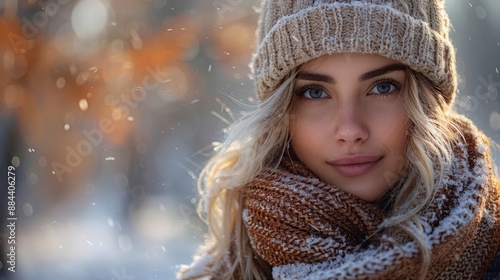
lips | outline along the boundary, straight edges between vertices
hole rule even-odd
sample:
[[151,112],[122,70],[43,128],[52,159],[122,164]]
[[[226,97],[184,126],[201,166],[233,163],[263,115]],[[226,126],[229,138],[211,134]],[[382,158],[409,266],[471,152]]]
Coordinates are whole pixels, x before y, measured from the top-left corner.
[[328,162],[337,172],[344,176],[348,177],[361,176],[366,174],[370,172],[378,166],[381,161],[383,157],[381,156],[367,156],[360,155],[356,156],[349,156],[345,157],[332,161]]

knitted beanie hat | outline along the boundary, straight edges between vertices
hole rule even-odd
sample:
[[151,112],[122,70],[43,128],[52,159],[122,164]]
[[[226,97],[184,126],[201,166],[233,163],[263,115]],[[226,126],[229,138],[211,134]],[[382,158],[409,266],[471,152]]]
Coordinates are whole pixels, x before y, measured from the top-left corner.
[[444,8],[444,0],[268,0],[264,0],[257,31],[258,46],[251,65],[258,96],[262,100],[268,97],[277,88],[284,77],[294,68],[312,59],[325,55],[337,53],[353,53],[378,54],[396,60],[425,75],[441,92],[445,100],[449,103],[453,101],[457,84],[454,48],[449,38],[449,19]]

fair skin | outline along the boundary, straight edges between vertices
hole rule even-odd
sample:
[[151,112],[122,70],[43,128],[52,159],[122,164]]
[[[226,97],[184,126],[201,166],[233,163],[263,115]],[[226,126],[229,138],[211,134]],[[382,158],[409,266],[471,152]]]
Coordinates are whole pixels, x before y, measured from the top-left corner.
[[333,185],[366,201],[373,202],[380,198],[401,175],[405,162],[404,158],[407,133],[410,125],[404,109],[401,89],[405,80],[404,66],[398,62],[378,55],[348,54],[335,54],[314,59],[299,68],[294,87],[294,97],[290,123],[291,139],[291,146],[299,158],[315,175],[328,184]]

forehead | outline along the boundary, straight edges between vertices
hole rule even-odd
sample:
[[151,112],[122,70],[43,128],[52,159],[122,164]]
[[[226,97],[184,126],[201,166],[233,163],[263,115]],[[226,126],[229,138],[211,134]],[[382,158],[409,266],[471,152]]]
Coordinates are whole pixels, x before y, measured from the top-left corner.
[[367,69],[379,66],[398,63],[398,61],[391,59],[385,57],[380,55],[374,54],[346,53],[338,53],[336,54],[326,55],[311,60],[305,63],[298,67],[298,71],[304,70],[310,70],[326,68],[330,68],[332,67],[342,69],[346,67],[352,67],[365,68]]

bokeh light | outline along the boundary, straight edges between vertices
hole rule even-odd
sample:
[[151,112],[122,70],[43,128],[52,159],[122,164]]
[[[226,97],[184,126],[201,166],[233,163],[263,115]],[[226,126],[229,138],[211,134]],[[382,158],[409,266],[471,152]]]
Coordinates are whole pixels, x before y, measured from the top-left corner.
[[108,19],[108,9],[103,1],[97,0],[79,0],[75,6],[72,12],[71,19],[71,25],[76,35],[81,39],[88,39],[98,35],[103,32],[107,23]]

